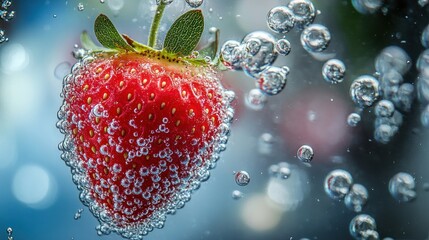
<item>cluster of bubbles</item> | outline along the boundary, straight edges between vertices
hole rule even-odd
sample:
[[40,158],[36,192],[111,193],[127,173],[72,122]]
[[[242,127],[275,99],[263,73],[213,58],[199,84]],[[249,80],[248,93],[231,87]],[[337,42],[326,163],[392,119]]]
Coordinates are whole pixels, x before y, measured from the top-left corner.
[[421,115],[421,124],[426,127],[429,127],[429,24],[423,31],[421,37],[421,44],[425,49],[420,54],[416,63],[416,67],[419,73],[417,80],[416,87],[417,97],[420,103],[422,104],[423,108]]
[[[256,31],[250,33],[243,38],[241,42],[233,40],[229,40],[224,43],[221,49],[220,58],[223,64],[228,68],[232,70],[241,70],[247,75],[255,79],[256,89],[252,89],[246,97],[246,104],[249,108],[257,110],[262,109],[266,101],[265,95],[277,95],[285,88],[287,81],[287,77],[290,71],[287,66],[280,67],[272,66],[279,55],[287,56],[291,51],[291,43],[284,37],[277,39],[270,33],[263,31]],[[288,32],[295,28],[301,31],[301,41],[303,48],[310,52],[320,52],[328,47],[331,37],[329,31],[325,26],[318,24],[312,24],[316,16],[317,12],[312,2],[308,0],[292,0],[286,6],[282,5],[272,8],[267,15],[267,25],[273,32],[283,34]]]
[[307,145],[302,145],[297,151],[297,156],[298,158],[301,162],[309,164],[312,160],[314,156],[314,152],[311,146]]
[[[0,12],[0,17],[3,21],[7,22],[13,19],[15,15],[15,11],[11,10],[9,10],[9,8],[12,4],[12,1],[10,0],[3,0],[1,1]],[[5,34],[5,32],[4,30],[0,28],[0,44],[1,44],[8,41],[8,39]]]
[[77,10],[79,11],[83,11],[85,8],[83,3],[81,2],[79,2],[77,6]]
[[288,163],[284,162],[280,162],[276,164],[272,164],[268,169],[269,175],[275,178],[283,180],[287,179],[290,177],[291,173],[290,165]]
[[7,238],[8,236],[7,240],[13,240],[12,233],[13,233],[13,229],[10,227],[9,226],[6,230],[7,234]]
[[[203,0],[185,0],[185,1],[189,6],[193,8],[197,8],[201,6],[203,4]],[[156,0],[156,4],[158,5],[162,3],[163,4],[167,5],[171,4],[174,0]]]
[[353,179],[350,173],[341,169],[337,169],[330,172],[326,177],[324,183],[324,189],[329,197],[335,200],[344,200],[346,207],[355,212],[361,212],[368,199],[368,192],[366,188],[361,184],[353,183]]
[[409,202],[416,198],[415,183],[415,179],[409,174],[404,172],[400,172],[395,175],[390,179],[388,189],[389,187],[389,191],[393,198],[400,202]]
[[250,180],[250,176],[248,172],[242,170],[234,173],[234,178],[237,185],[241,186],[245,186],[249,184]]
[[395,136],[403,122],[403,114],[410,111],[414,100],[415,92],[413,84],[409,83],[404,83],[404,75],[411,69],[411,59],[407,53],[401,48],[397,46],[388,46],[381,51],[375,60],[375,67],[376,73],[373,75],[364,75],[360,76],[353,81],[350,87],[350,97],[359,108],[359,112],[351,113],[346,122],[351,126],[355,126],[360,122],[362,110],[370,107],[374,107],[374,112],[376,117],[374,123],[374,139],[378,142],[386,144]]
[[80,219],[83,211],[83,209],[77,209],[79,210],[75,213],[74,218],[76,220]]
[[369,240],[374,240],[379,239],[379,235],[377,231],[377,228],[375,219],[369,215],[365,214],[359,214],[352,219],[349,226],[349,230],[352,237],[358,240],[366,239]]

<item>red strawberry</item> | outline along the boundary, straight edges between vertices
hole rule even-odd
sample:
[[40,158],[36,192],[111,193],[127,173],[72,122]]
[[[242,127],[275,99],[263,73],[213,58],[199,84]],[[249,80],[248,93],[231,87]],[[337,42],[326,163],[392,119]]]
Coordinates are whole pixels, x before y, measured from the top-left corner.
[[[64,101],[59,113],[59,128],[66,136],[59,148],[64,151],[62,157],[72,169],[73,179],[81,193],[80,197],[83,202],[98,219],[101,224],[98,229],[101,235],[113,231],[132,239],[140,239],[155,227],[161,229],[167,213],[173,213],[190,199],[190,193],[198,187],[200,182],[208,178],[209,172],[219,157],[219,152],[225,149],[232,113],[229,103],[234,96],[222,87],[218,74],[210,64],[203,60],[185,56],[186,49],[177,50],[167,44],[162,52],[140,44],[125,36],[126,41],[113,29],[113,25],[103,14],[96,19],[95,29],[97,37],[105,47],[115,47],[115,51],[101,51],[88,55],[74,66],[71,74],[65,78],[63,92]],[[202,16],[200,11],[195,10],[187,13],[177,20],[167,35],[165,42],[169,41],[169,33],[182,26],[180,22],[193,17],[190,15]]]

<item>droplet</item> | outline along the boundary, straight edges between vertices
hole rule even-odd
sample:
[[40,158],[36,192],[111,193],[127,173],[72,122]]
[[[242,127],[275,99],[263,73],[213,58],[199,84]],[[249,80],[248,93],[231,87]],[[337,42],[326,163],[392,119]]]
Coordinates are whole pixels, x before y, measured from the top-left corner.
[[306,163],[310,163],[312,160],[314,156],[314,152],[311,146],[307,145],[302,145],[297,151],[297,156],[300,161]]
[[329,31],[325,26],[318,24],[311,24],[304,29],[301,34],[300,41],[301,39],[301,44],[306,51],[311,52],[321,52],[325,50],[328,46],[331,40],[331,35]]
[[295,23],[297,27],[302,28],[312,23],[314,20],[316,16],[316,10],[312,2],[308,0],[293,0],[288,4],[288,8],[292,10],[295,19]]
[[195,8],[196,8],[202,5],[203,4],[203,0],[186,0],[186,2],[190,7]]
[[287,76],[289,72],[284,68],[274,67],[276,66],[272,66],[263,71],[257,83],[258,87],[265,93],[269,95],[276,95],[280,93],[285,87],[287,82]]
[[345,64],[340,60],[336,59],[330,59],[323,65],[322,70],[322,74],[324,78],[328,83],[335,84],[342,82],[344,79],[346,68]]
[[276,42],[275,47],[278,53],[285,56],[289,54],[291,51],[291,46],[290,42],[286,39],[282,38],[283,39],[280,39]]
[[232,193],[232,198],[235,200],[241,199],[244,195],[242,192],[238,190],[234,190]]
[[79,2],[77,6],[78,11],[83,11],[84,10],[84,6],[83,3]]
[[266,96],[260,89],[256,88],[251,90],[250,90],[248,94],[246,95],[245,100],[246,107],[247,107],[253,110],[260,110],[264,107],[267,100],[267,98]]
[[390,46],[383,49],[380,54],[376,57],[375,62],[375,67],[376,71],[382,74],[383,73],[387,72],[392,69],[396,70],[396,71],[402,75],[409,71],[412,65],[411,59],[407,53],[401,48],[397,46]]
[[[243,56],[241,65],[245,73],[251,77],[258,78],[261,72],[270,66],[276,59],[278,55],[277,51],[275,49],[275,45],[276,41],[274,37],[270,34],[266,32],[260,31],[257,31],[250,33],[244,37],[241,43],[247,50]],[[251,48],[248,47],[251,46]]]
[[237,185],[241,186],[245,186],[249,184],[250,180],[250,175],[245,171],[239,171],[235,173],[235,181]]
[[390,179],[389,184],[389,191],[392,196],[398,201],[401,202],[409,202],[416,198],[415,185],[415,179],[409,174],[404,172],[400,172],[395,175]]
[[349,115],[347,119],[347,124],[352,127],[356,127],[359,123],[361,120],[361,116],[357,113],[353,113],[349,114]]
[[352,0],[352,4],[353,6],[359,13],[364,14],[372,14],[377,12],[383,5],[383,0]]
[[367,75],[364,75],[359,77],[353,81],[350,87],[350,94],[352,99],[355,103],[361,107],[367,107],[372,106],[373,103],[379,99],[380,93],[379,84],[378,80],[371,76]]
[[374,236],[374,235],[378,236],[378,233],[376,233],[376,228],[377,228],[375,220],[370,216],[366,214],[359,214],[352,219],[350,223],[349,228],[350,233],[354,238],[358,240],[365,239],[378,239],[378,237],[376,238],[369,238],[370,236]]
[[346,206],[350,209],[356,212],[361,212],[368,199],[368,192],[366,188],[362,185],[360,184],[353,184],[350,190],[346,196],[344,201]]
[[294,14],[291,9],[284,6],[279,6],[272,8],[269,12],[267,16],[267,21],[268,27],[272,30],[277,33],[286,33],[288,32],[294,27],[295,23],[295,19]]
[[339,200],[344,198],[347,194],[348,193],[353,182],[353,179],[349,172],[339,169],[338,169],[331,171],[326,177],[324,183],[324,189],[328,196],[332,198],[333,199]]
[[375,106],[375,115],[379,117],[391,117],[393,114],[395,110],[394,104],[391,101],[382,99],[378,102],[377,103]]

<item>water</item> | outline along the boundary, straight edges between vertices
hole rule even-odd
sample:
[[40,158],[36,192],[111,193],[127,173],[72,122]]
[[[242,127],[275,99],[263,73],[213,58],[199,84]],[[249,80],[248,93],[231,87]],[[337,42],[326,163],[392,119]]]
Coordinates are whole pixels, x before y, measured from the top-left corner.
[[[152,96],[145,86],[152,79],[136,70],[145,69],[157,76],[159,87],[183,81],[182,75],[165,76],[165,68],[152,68],[143,64],[120,74],[132,76],[137,85],[119,96],[131,104],[119,104],[112,109],[100,102],[104,94],[85,99],[79,106],[86,113],[58,123],[61,130],[73,125],[82,130],[89,155],[93,145],[98,157],[87,158],[87,167],[76,161],[59,160],[76,158],[69,152],[77,146],[68,138],[60,144],[61,152],[56,147],[64,135],[53,126],[54,115],[64,100],[59,97],[64,76],[73,71],[74,77],[80,66],[73,63],[86,61],[88,53],[79,41],[81,31],[86,30],[98,45],[93,30],[94,20],[99,13],[108,15],[119,31],[145,44],[156,7],[155,1],[100,0],[96,1],[3,1],[0,38],[0,167],[2,196],[0,202],[0,215],[4,217],[2,238],[36,239],[40,236],[47,240],[62,239],[132,239],[134,233],[147,239],[270,239],[280,236],[286,239],[355,239],[349,232],[348,223],[359,213],[369,214],[377,223],[377,228],[355,233],[366,239],[426,239],[428,235],[420,220],[426,217],[428,166],[429,81],[426,36],[428,5],[422,1],[275,1],[247,1],[206,0],[196,8],[189,5],[200,1],[174,0],[166,8],[161,22],[157,47],[162,48],[166,31],[180,14],[189,10],[201,10],[205,17],[205,29],[197,48],[206,45],[214,36],[211,26],[220,29],[219,49],[228,41],[236,41],[221,59],[231,70],[223,71],[218,77],[225,88],[233,90],[235,95],[225,91],[222,100],[235,99],[224,113],[225,119],[233,119],[232,123],[219,128],[220,138],[210,138],[205,125],[205,143],[201,148],[201,159],[171,149],[182,141],[184,146],[198,146],[198,140],[184,138],[194,131],[186,124],[190,120],[206,115],[211,123],[212,110],[198,109],[189,101],[181,108],[174,105],[180,97],[154,103],[153,110],[161,109],[166,115],[148,114],[142,121],[154,120],[153,129],[143,128],[138,120],[106,121],[108,117],[138,112],[159,99],[159,93]],[[147,228],[131,228],[119,230],[105,223],[114,223],[111,216],[100,210],[100,205],[83,205],[94,200],[86,189],[92,183],[84,177],[83,166],[95,173],[94,193],[111,200],[111,206],[119,208],[117,217],[138,212],[142,204],[165,201],[158,193],[181,187],[193,190],[169,199],[177,205],[165,207],[166,214],[155,214]],[[326,49],[320,52],[304,50],[300,41],[301,33],[314,23],[328,28],[331,39]],[[344,169],[354,178],[348,190],[323,192],[324,179],[333,169]],[[378,99],[371,87],[357,90],[357,104],[349,92],[353,81],[363,74],[378,80]],[[177,90],[189,97],[213,93],[193,89],[203,81],[201,73],[191,74],[183,67],[183,73],[195,78],[195,84]],[[399,172],[408,173],[414,178],[414,189],[403,181],[391,181],[402,190],[390,195],[389,180]],[[297,151],[304,143],[311,147],[315,154],[309,168],[296,157]],[[243,170],[250,174],[251,182],[242,188],[235,181],[234,171]],[[142,134],[152,130],[162,135],[162,140],[145,138]],[[105,91],[107,100],[129,83],[116,87]],[[91,132],[83,118],[100,123]],[[107,158],[113,154],[124,157],[124,165]],[[205,168],[192,171],[182,171],[184,167],[196,164]],[[329,195],[337,192],[346,193],[338,202]],[[248,34],[263,31],[264,35],[243,40]],[[283,9],[276,15],[269,17],[272,8]],[[138,103],[138,95],[147,92],[147,98]],[[210,158],[204,154],[205,150],[219,153]],[[190,185],[177,180],[176,173],[182,179],[189,178]],[[69,76],[65,83],[82,81]],[[180,161],[173,165],[167,160],[177,157]],[[67,109],[63,109],[58,115],[63,120]],[[173,119],[182,111],[186,113],[183,118]],[[5,232],[8,226],[13,227],[13,235]],[[214,148],[209,146],[213,139],[219,140]],[[283,73],[266,75],[272,69]],[[197,123],[195,131],[201,131],[202,123]],[[107,176],[116,176],[118,180],[108,181]],[[75,214],[82,210],[82,215],[74,221]],[[94,93],[97,87],[88,87],[87,91]],[[153,183],[153,189],[146,189],[146,183]],[[78,10],[78,3],[83,3],[83,11]],[[175,124],[179,125],[180,131],[173,131]],[[102,72],[102,79],[111,71]],[[286,85],[282,88],[286,71]],[[142,197],[126,198],[121,195]],[[344,67],[333,60],[342,61]],[[130,130],[123,132],[121,126]]]

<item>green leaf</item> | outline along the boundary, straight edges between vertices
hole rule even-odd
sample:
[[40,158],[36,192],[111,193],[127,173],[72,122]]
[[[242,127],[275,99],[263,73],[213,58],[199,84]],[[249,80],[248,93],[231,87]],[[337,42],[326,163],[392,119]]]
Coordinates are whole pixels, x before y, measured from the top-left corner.
[[213,61],[215,58],[217,53],[219,41],[219,33],[220,33],[219,29],[216,29],[215,33],[215,38],[211,41],[204,47],[200,50],[199,51],[199,57],[200,55],[203,59],[205,56],[209,56]]
[[94,28],[95,34],[99,42],[105,47],[111,49],[121,50],[128,51],[134,51],[134,49],[129,45],[127,43],[118,32],[111,21],[109,19],[106,15],[100,14],[96,19],[94,24]]
[[201,10],[192,10],[187,12],[181,16],[173,23],[171,27],[167,33],[164,43],[164,49],[171,53],[180,54],[185,56],[190,55],[197,45],[201,37],[202,33],[204,29],[204,18],[202,14]]
[[198,55],[202,57],[208,56],[213,60],[214,60],[216,56],[217,50],[219,43],[219,29],[215,29],[217,30],[214,32],[215,35],[213,40],[211,41],[205,46],[200,50],[197,51],[201,54]]
[[82,47],[87,50],[97,51],[101,51],[106,50],[106,49],[95,44],[91,38],[90,37],[87,31],[83,31],[80,37]]

